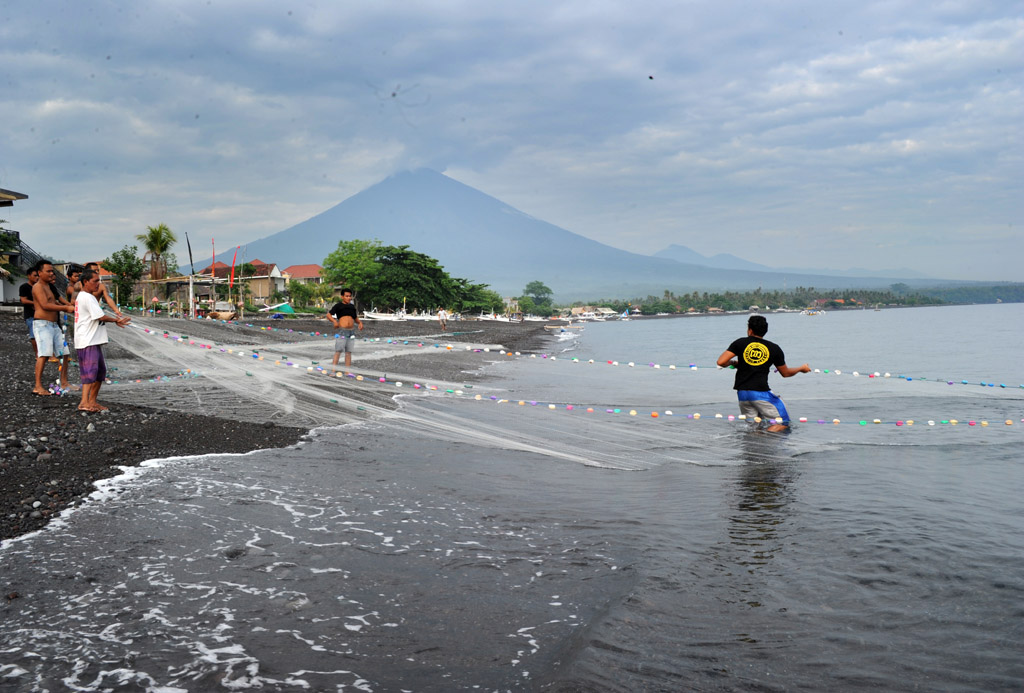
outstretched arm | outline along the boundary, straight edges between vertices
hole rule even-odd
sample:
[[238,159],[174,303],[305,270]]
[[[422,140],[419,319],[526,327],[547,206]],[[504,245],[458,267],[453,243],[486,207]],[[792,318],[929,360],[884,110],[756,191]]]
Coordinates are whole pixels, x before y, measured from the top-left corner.
[[102,300],[120,317],[122,314],[119,308],[112,298],[105,284],[100,283],[100,286],[102,290],[101,295]]
[[791,377],[799,373],[807,373],[811,372],[810,366],[806,363],[794,369],[785,364],[783,364],[777,367],[778,372],[785,378]]
[[722,368],[726,368],[730,366],[737,366],[736,358],[736,354],[726,349],[718,358],[717,365]]

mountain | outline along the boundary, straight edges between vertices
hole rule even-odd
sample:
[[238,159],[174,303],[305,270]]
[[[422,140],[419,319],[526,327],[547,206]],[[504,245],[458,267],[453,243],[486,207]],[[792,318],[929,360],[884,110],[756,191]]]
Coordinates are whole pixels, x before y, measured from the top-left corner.
[[317,215],[294,226],[246,245],[244,258],[257,258],[284,267],[294,264],[319,263],[344,239],[377,239],[386,245],[404,245],[437,259],[451,275],[486,284],[503,295],[520,295],[528,282],[539,279],[552,289],[557,301],[659,295],[666,289],[679,293],[701,290],[794,288],[799,285],[825,288],[886,287],[902,278],[847,279],[822,275],[715,268],[665,257],[654,257],[615,249],[530,216],[482,192],[427,168],[395,174]]

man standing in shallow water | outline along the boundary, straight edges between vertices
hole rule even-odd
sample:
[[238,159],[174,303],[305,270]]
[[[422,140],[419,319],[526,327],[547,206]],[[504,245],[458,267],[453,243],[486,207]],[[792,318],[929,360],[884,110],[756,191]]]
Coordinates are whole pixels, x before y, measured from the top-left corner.
[[359,318],[355,306],[352,302],[353,292],[348,288],[343,288],[341,292],[341,301],[333,306],[328,314],[328,318],[339,332],[336,336],[335,343],[335,351],[332,364],[338,365],[340,353],[345,352],[345,367],[351,367],[352,357],[352,349],[355,333],[354,326],[358,325],[359,330],[363,330],[363,323]]
[[786,366],[784,352],[779,345],[764,339],[768,326],[766,318],[760,315],[752,315],[748,321],[747,337],[734,340],[717,360],[718,367],[736,366],[736,374],[734,388],[737,392],[741,414],[751,417],[758,416],[764,420],[777,421],[766,428],[771,432],[780,432],[788,430],[790,419],[783,400],[769,390],[768,377],[773,364],[783,377],[787,378],[800,373],[809,373],[811,369],[806,363],[796,369]]

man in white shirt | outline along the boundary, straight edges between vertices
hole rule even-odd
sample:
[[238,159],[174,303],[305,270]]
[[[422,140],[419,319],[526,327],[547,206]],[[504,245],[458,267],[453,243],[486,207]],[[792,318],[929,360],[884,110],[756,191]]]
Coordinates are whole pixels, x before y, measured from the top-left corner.
[[78,409],[89,412],[97,412],[108,409],[97,402],[98,393],[106,375],[106,368],[101,346],[109,341],[104,323],[113,322],[123,329],[132,319],[126,316],[115,317],[107,315],[102,309],[95,295],[100,285],[99,273],[87,268],[82,274],[81,281],[82,289],[77,296],[75,306],[75,324],[74,345],[77,351],[82,385],[82,396]]

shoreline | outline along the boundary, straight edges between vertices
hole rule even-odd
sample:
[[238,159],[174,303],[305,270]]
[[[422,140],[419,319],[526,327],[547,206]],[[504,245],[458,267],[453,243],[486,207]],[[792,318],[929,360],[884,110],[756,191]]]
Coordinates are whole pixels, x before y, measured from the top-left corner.
[[[121,467],[137,466],[146,460],[180,456],[248,452],[260,449],[288,447],[302,441],[312,427],[233,419],[228,411],[223,417],[110,401],[110,389],[100,395],[112,406],[103,413],[78,412],[79,393],[75,390],[61,396],[39,396],[32,393],[35,359],[29,346],[21,313],[0,312],[0,356],[5,366],[0,376],[0,405],[6,413],[0,435],[0,542],[42,529],[66,508],[82,503],[95,489],[94,482],[121,474]],[[441,336],[444,342],[485,343],[528,353],[540,351],[552,339],[541,323],[510,324],[501,322],[471,321],[449,323],[450,332],[440,334],[435,321],[366,322],[365,338]],[[434,379],[482,381],[485,364],[450,353],[398,356],[360,364],[360,343],[354,355],[353,370],[387,370],[413,373]],[[326,320],[252,320],[248,323],[221,324],[214,321],[176,321],[156,319],[169,328],[185,325],[189,332],[236,343],[266,343],[267,332],[259,327],[288,328],[298,334],[332,330]],[[117,335],[112,332],[112,342],[105,348],[108,366],[116,367],[134,358],[117,344]],[[55,378],[56,366],[47,364],[43,380]],[[77,364],[72,365],[68,383],[78,384]],[[329,360],[333,344],[324,339],[325,360]],[[287,332],[276,336],[287,340]]]

